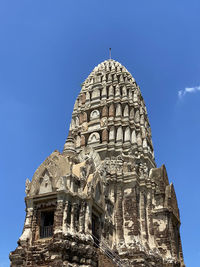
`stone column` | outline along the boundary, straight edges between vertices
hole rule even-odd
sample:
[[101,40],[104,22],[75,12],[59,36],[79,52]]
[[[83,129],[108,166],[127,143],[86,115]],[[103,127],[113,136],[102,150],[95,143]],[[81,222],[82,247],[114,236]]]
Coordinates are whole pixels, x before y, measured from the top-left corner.
[[147,230],[146,213],[146,203],[145,196],[145,192],[141,187],[140,196],[140,217],[141,233],[142,239],[147,239]]
[[73,232],[77,232],[77,207],[78,209],[77,205],[79,205],[75,202],[72,203],[71,219],[71,231]]
[[85,220],[85,230],[86,234],[92,234],[92,209],[91,204],[92,203],[88,202],[86,207]]
[[115,201],[115,187],[114,183],[111,183],[110,186],[110,198],[113,204]]
[[150,242],[148,242],[154,246],[154,229],[153,224],[152,207],[152,197],[151,188],[148,188],[147,191],[147,209],[146,207],[147,213],[147,225],[149,237]]
[[133,200],[132,198],[133,204],[133,209],[132,214],[133,222],[133,226],[134,236],[138,236],[140,234],[140,230],[139,215],[140,215],[139,208],[139,200],[138,198],[140,197],[137,197],[137,193],[136,186],[132,189],[133,191]]
[[54,216],[54,234],[61,233],[62,233],[63,219],[63,211],[64,213],[63,206],[63,200],[58,194],[57,205]]
[[66,178],[66,184],[68,189],[70,190],[71,188],[71,181],[70,181],[71,179],[71,175],[68,175]]
[[116,232],[116,244],[118,244],[124,242],[124,238],[123,223],[123,208],[122,203],[123,199],[122,186],[120,183],[117,188],[117,195],[115,213]]
[[33,205],[31,200],[31,205],[29,200],[29,204],[26,205],[30,207],[27,207],[26,214],[26,216],[23,232],[18,242],[19,242],[21,246],[27,245],[27,241],[28,242],[30,246],[32,242],[32,228],[33,212]]
[[68,231],[67,222],[67,218],[69,205],[69,201],[67,200],[65,203],[63,214],[63,232],[65,235]]
[[80,233],[84,233],[85,229],[85,218],[86,208],[85,203],[83,200],[81,203],[80,213],[79,222],[79,229]]
[[70,228],[71,232],[74,232],[74,203],[71,203],[71,217]]

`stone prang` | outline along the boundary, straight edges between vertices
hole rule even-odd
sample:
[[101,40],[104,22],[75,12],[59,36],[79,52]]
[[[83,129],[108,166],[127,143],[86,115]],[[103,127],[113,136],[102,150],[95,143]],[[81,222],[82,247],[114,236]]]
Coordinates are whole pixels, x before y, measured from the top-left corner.
[[11,267],[27,266],[56,267],[66,266],[70,267],[80,266],[85,267],[93,266],[106,267],[113,266],[184,267],[180,233],[180,216],[173,184],[169,184],[167,173],[164,165],[159,168],[156,167],[150,127],[146,107],[140,89],[135,80],[125,67],[118,62],[111,59],[97,65],[85,81],[75,103],[68,136],[62,153],[55,151],[44,161],[36,171],[31,181],[26,180],[26,217],[22,234],[18,241],[18,246],[15,251],[10,253]]

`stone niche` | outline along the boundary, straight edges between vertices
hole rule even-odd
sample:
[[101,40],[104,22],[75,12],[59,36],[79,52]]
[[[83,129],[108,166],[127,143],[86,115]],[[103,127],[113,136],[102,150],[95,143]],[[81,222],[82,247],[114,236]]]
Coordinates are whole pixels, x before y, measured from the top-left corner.
[[100,116],[99,110],[93,110],[90,115],[90,121],[98,119]]
[[93,132],[95,133],[91,133],[88,139],[88,144],[91,144],[100,143],[100,136],[98,132]]

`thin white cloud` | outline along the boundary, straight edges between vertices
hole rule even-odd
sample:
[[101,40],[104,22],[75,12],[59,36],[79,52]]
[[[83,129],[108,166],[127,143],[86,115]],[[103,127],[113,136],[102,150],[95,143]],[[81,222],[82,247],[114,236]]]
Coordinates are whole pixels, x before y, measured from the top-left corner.
[[197,87],[187,87],[183,90],[179,90],[178,93],[178,95],[179,99],[183,98],[186,94],[191,93],[195,93],[199,91],[200,91],[200,86],[195,86]]

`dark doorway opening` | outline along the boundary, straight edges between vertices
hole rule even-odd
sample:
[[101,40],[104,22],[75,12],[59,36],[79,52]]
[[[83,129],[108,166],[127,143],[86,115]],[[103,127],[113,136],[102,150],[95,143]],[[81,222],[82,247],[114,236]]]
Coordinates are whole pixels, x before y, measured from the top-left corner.
[[95,246],[97,246],[98,248],[100,241],[100,220],[99,216],[95,215],[97,214],[92,213],[92,233],[95,244]]
[[42,212],[41,212],[40,229],[40,238],[45,238],[53,236],[53,232],[54,216],[54,211],[44,211]]

